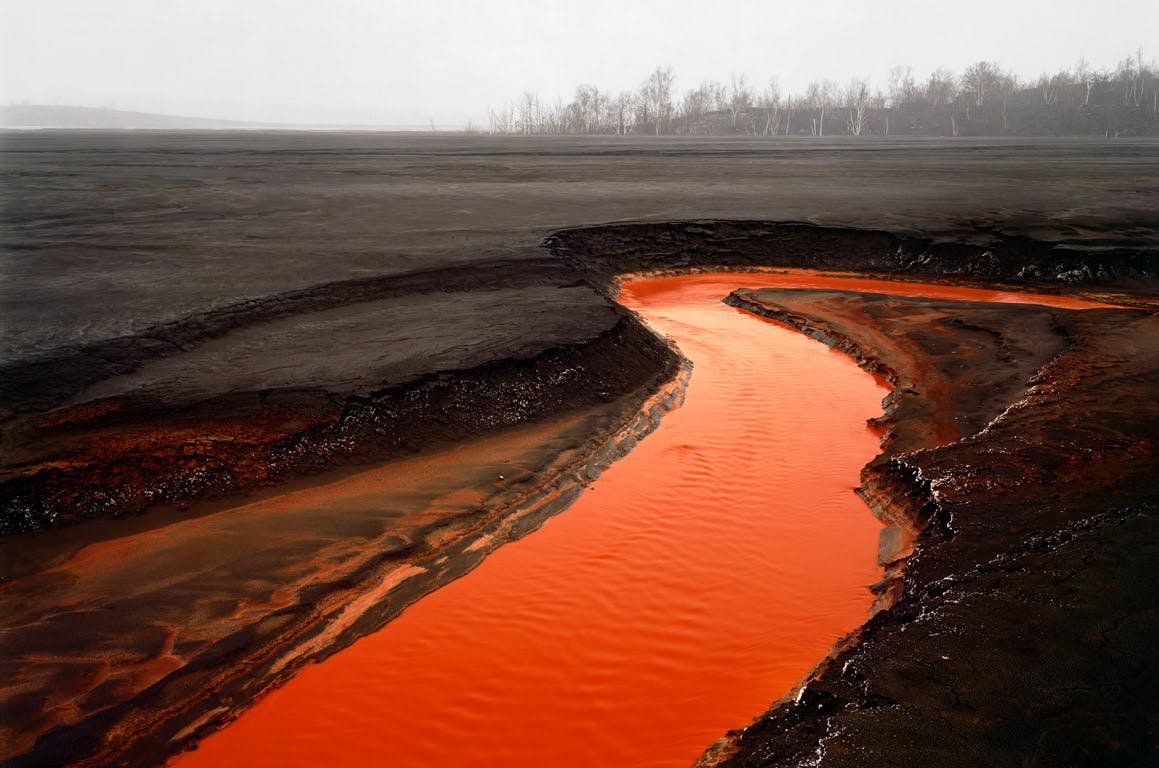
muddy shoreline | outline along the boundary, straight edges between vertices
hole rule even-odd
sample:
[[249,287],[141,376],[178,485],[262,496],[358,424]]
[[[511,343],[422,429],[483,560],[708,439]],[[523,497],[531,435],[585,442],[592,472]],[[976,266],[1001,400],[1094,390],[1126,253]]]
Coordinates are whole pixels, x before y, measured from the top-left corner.
[[[881,515],[923,531],[903,571],[897,567],[909,541],[899,536],[878,592],[893,606],[870,619],[858,644],[837,651],[802,693],[727,742],[733,765],[762,765],[880,753],[880,761],[949,764],[949,750],[926,755],[903,745],[993,741],[992,763],[1011,764],[1015,753],[1054,757],[1081,746],[1111,765],[1154,742],[1154,666],[1138,642],[1154,635],[1154,591],[1140,575],[1156,557],[1145,545],[1156,502],[1144,476],[1155,467],[1154,367],[1157,261],[1154,228],[1143,209],[1104,209],[1049,226],[1041,212],[1056,203],[1037,187],[1025,212],[931,225],[945,213],[929,207],[893,218],[892,232],[876,230],[877,204],[821,224],[661,215],[661,221],[567,228],[576,213],[553,217],[563,228],[505,220],[506,199],[487,202],[497,223],[467,236],[456,230],[373,231],[361,221],[338,268],[287,281],[290,267],[235,301],[177,296],[164,313],[148,306],[111,336],[94,323],[93,338],[5,358],[2,382],[4,465],[0,478],[5,548],[54,536],[53,526],[135,513],[165,502],[186,505],[189,520],[209,513],[205,502],[334,468],[409,457],[565,414],[589,414],[568,445],[592,470],[562,472],[573,489],[636,439],[632,420],[650,395],[680,372],[679,358],[609,300],[621,273],[794,267],[1103,296],[1142,308],[1090,315],[1007,310],[1008,320],[946,321],[942,340],[911,339],[913,350],[946,363],[959,342],[1017,366],[1018,376],[981,386],[956,365],[944,371],[942,392],[898,389],[887,455],[868,469],[864,492]],[[20,684],[5,694],[3,720],[40,739],[5,756],[11,765],[152,763],[219,724],[294,667],[378,627],[406,603],[458,574],[479,556],[425,544],[392,549],[354,576],[301,593],[298,609],[279,609],[223,638],[185,671],[136,690],[110,683],[63,717],[45,691],[96,684],[67,657],[38,683],[24,679],[20,653],[41,657],[61,628],[33,617],[19,626],[41,639],[4,640],[6,667]],[[330,246],[292,212],[221,222],[211,185],[205,192],[174,191],[180,202],[153,216],[119,216],[140,203],[109,191],[110,224],[41,218],[35,193],[10,205],[8,249],[52,276],[52,258],[71,249],[128,258],[170,241],[169,226],[202,223],[192,242],[216,254],[265,249],[298,266]],[[414,313],[381,322],[349,350],[351,361],[388,343],[398,356],[369,366],[362,360],[285,377],[278,365],[326,349],[326,336],[310,328],[365,328],[358,312],[402,304],[411,296],[441,310],[406,345],[392,328],[419,329]],[[713,187],[716,202],[619,211],[616,199],[576,207],[587,221],[713,209],[767,212],[762,186],[743,193]],[[837,321],[861,304],[881,310],[872,322],[886,328],[902,320],[886,303],[844,297],[829,306],[774,310],[832,339],[855,337]],[[308,642],[409,558],[426,568],[446,554],[449,560],[396,589],[319,647]],[[231,385],[183,386],[199,368],[198,350],[217,349],[226,357],[277,346]],[[534,332],[487,339],[450,323],[478,312],[515,317]],[[1057,594],[1064,611],[1035,613],[1035,634],[994,631],[1023,610],[1029,594]],[[154,626],[116,647],[134,663],[168,653]],[[860,339],[854,356],[904,374],[880,339]],[[387,269],[364,254],[392,237],[416,251]],[[401,173],[449,175],[460,150],[452,148],[405,170]],[[516,496],[497,495],[474,521],[500,527]],[[1114,596],[1102,602],[1069,591],[1060,568]],[[34,606],[47,595],[9,580],[1,593]],[[791,183],[775,194],[790,219],[806,215]],[[1081,702],[1048,684],[1052,675],[1098,693]],[[30,287],[27,302],[88,312],[84,301],[47,300]],[[943,686],[942,656],[972,659]],[[126,606],[113,599],[95,608],[110,628]],[[1013,666],[1034,670],[1014,680],[981,672]],[[604,180],[607,170],[580,170],[577,184]],[[979,660],[968,655],[981,637],[995,655]],[[548,514],[567,504],[564,492],[537,508]],[[407,350],[445,350],[445,364]],[[140,382],[111,396],[99,388],[126,381]],[[1055,644],[1078,627],[1098,635]],[[540,457],[534,475],[564,471]],[[794,183],[816,192],[808,166]],[[439,242],[440,254],[420,250],[428,236]],[[996,479],[970,469],[1002,465]],[[1030,700],[1045,688],[1049,707]],[[1049,656],[1062,666],[1025,663]],[[667,162],[649,148],[647,163]]]
[[[852,355],[862,366],[896,381],[885,421],[885,451],[863,470],[861,495],[900,535],[883,534],[877,610],[864,626],[836,646],[808,680],[746,728],[732,732],[702,757],[701,766],[904,764],[908,765],[1147,764],[1155,758],[1154,692],[1159,673],[1147,649],[1156,629],[1155,596],[1146,576],[1156,560],[1153,540],[1136,538],[1154,530],[1159,503],[1154,486],[1159,414],[1150,395],[1159,383],[1159,315],[1146,310],[1064,310],[951,303],[880,296],[763,289],[731,293],[726,303],[782,322]],[[1018,365],[1035,372],[1020,388]],[[959,331],[949,346],[944,335],[949,328]]]
[[[10,680],[31,693],[6,697],[4,722],[16,752],[6,756],[5,765],[153,765],[227,723],[262,694],[292,676],[304,664],[321,660],[385,624],[415,600],[472,569],[494,549],[536,530],[547,518],[564,510],[592,479],[654,429],[664,413],[680,403],[689,371],[677,364],[666,381],[645,385],[608,406],[578,412],[567,432],[522,457],[491,465],[490,479],[500,470],[498,487],[484,477],[478,491],[480,501],[421,520],[413,535],[398,522],[388,526],[382,541],[363,542],[354,522],[348,535],[354,551],[367,553],[333,575],[278,587],[297,591],[290,603],[259,611],[254,619],[235,625],[227,616],[220,629],[201,627],[208,640],[184,639],[183,663],[145,687],[132,691],[132,661],[122,674],[116,656],[102,662],[102,619],[82,611],[70,633],[93,644],[92,672],[79,657],[59,667],[43,657],[74,617],[74,610],[38,605],[39,598],[56,591],[54,570],[29,574],[8,583],[6,597],[15,625],[5,638],[6,662],[14,672]],[[131,607],[114,631],[120,653],[151,655],[158,623],[175,619],[164,577],[152,594],[148,582],[136,585],[142,594],[124,596],[123,603]],[[239,562],[228,566],[238,578],[277,579],[277,570],[241,549]],[[178,642],[191,631],[181,621],[197,619],[202,607],[189,605],[189,619],[178,618],[171,632]],[[173,559],[175,550],[169,545],[167,569],[196,571],[205,565]],[[62,685],[93,686],[79,695],[57,690]],[[167,530],[160,535],[180,541],[180,530]],[[263,529],[275,545],[283,534]],[[197,558],[199,544],[193,540],[189,555]],[[244,510],[224,510],[226,520]],[[467,487],[447,489],[458,497]]]
[[[897,533],[882,550],[883,579],[876,586],[879,612],[865,628],[902,626],[918,609],[903,610],[908,595],[914,594],[911,548],[922,554],[935,531],[954,539],[944,504],[930,495],[928,477],[936,470],[958,465],[929,459],[929,450],[982,431],[1019,397],[1027,381],[1064,350],[1064,340],[1082,338],[1079,329],[1137,323],[1141,339],[1157,332],[1144,321],[1154,316],[1144,310],[1096,310],[1107,316],[1092,324],[1059,319],[1063,311],[1017,307],[969,306],[926,300],[832,295],[794,290],[795,299],[780,298],[791,309],[771,310],[742,293],[730,297],[730,302],[772,316],[850,353],[866,366],[894,382],[896,389],[884,424],[886,453],[867,468],[862,491],[879,516],[891,523]],[[475,538],[460,539],[453,549],[422,550],[419,557],[403,553],[406,562],[422,563],[423,576],[408,579],[365,610],[365,615],[323,643],[311,642],[335,616],[333,612],[307,621],[276,619],[258,634],[221,639],[226,646],[112,707],[98,699],[91,716],[45,732],[30,751],[12,761],[13,765],[71,762],[75,764],[132,763],[171,751],[206,729],[216,728],[254,696],[288,676],[300,663],[326,655],[381,625],[417,597],[469,569],[483,554],[469,549]],[[625,317],[608,333],[583,346],[546,352],[525,363],[484,367],[485,375],[440,376],[445,392],[475,394],[458,412],[465,414],[484,414],[483,404],[511,400],[510,391],[537,393],[501,426],[542,419],[550,414],[600,406],[600,401],[614,396],[621,425],[638,407],[642,392],[653,391],[660,380],[671,380],[678,368],[674,354],[644,331],[632,317]],[[833,324],[833,307],[824,308],[825,297],[836,306],[853,307],[864,328],[883,330],[909,316],[930,320],[924,313],[936,313],[943,333],[934,345],[927,337],[914,342],[905,357],[912,367],[935,367],[960,343],[981,347],[989,356],[975,353],[968,366],[955,359],[934,388],[914,385],[915,372],[906,370],[880,336],[851,341],[853,324]],[[447,395],[424,397],[409,419],[392,421],[389,430],[367,431],[372,440],[356,440],[347,457],[365,460],[401,454],[398,444],[375,444],[373,437],[417,432],[449,441],[494,429],[494,425],[468,421],[448,426],[443,434],[431,428],[432,423],[446,422]],[[653,257],[645,261],[625,259],[622,266],[679,272],[690,269],[744,268],[757,257],[730,249],[692,265]],[[362,571],[356,581],[326,595],[330,604],[340,607],[399,566],[397,555]],[[589,477],[647,430],[632,425],[623,437],[591,455]],[[729,742],[737,765],[768,746],[755,740],[760,728],[751,727]],[[527,520],[540,520],[566,506],[568,494],[556,492],[548,503],[533,506]],[[160,465],[136,461],[136,482],[145,485],[165,474]],[[239,461],[267,467],[266,448],[258,441],[258,449],[246,445],[237,455]],[[629,243],[652,235],[653,226],[610,228]],[[156,432],[173,433],[162,411],[131,410],[135,417],[161,423]],[[598,264],[585,276],[608,291],[614,291],[615,276],[600,273]],[[517,506],[491,500],[488,519],[499,522]],[[795,738],[805,753],[816,746],[815,722]],[[700,238],[708,225],[702,222],[671,225]],[[114,485],[122,480],[97,463],[96,481]],[[781,252],[771,247],[763,253],[768,266],[781,266]],[[724,232],[716,240],[731,243],[734,222],[714,224]],[[608,228],[592,229],[597,248],[607,247]],[[536,526],[515,524],[499,541],[517,536]],[[1141,454],[1136,472],[1153,467],[1151,453]],[[189,686],[216,691],[212,696],[189,697]],[[575,233],[571,233],[564,259],[575,259]],[[545,389],[531,383],[558,378],[561,386]],[[796,239],[813,229],[790,227]],[[123,737],[110,743],[103,735],[115,731]],[[422,380],[418,391],[431,392],[431,382]],[[64,474],[56,483],[69,488],[70,475]],[[642,349],[650,350],[646,366],[638,357]],[[581,374],[560,379],[560,372],[578,370]],[[914,464],[911,455],[925,456],[928,463]],[[547,242],[559,251],[559,233]],[[856,271],[861,264],[845,262],[846,271]],[[234,407],[227,401],[212,404],[218,409]],[[996,372],[990,379],[976,377],[987,370]],[[627,370],[638,371],[637,378],[624,378]],[[303,595],[309,604],[323,595]],[[33,652],[39,641],[29,640],[26,646]],[[1025,471],[1032,472],[1036,461],[1030,461]],[[247,477],[234,469],[231,478]],[[962,380],[968,371],[971,377],[966,387]],[[430,564],[443,557],[442,568]],[[230,672],[245,667],[242,677]],[[682,252],[679,242],[669,253]],[[303,440],[302,456],[311,444]],[[475,536],[490,536],[480,528]],[[295,655],[295,647],[310,651]],[[920,531],[916,548],[910,544]],[[137,724],[126,732],[128,720]]]
[[[115,339],[5,366],[0,401],[5,460],[0,469],[0,534],[21,533],[82,520],[138,512],[156,504],[233,494],[340,465],[382,460],[582,405],[576,398],[611,399],[639,382],[613,382],[606,373],[629,363],[599,364],[605,357],[648,346],[634,339],[644,332],[619,309],[595,307],[571,329],[511,346],[479,367],[470,368],[471,357],[449,358],[452,367],[429,373],[430,361],[413,360],[382,372],[334,369],[323,375],[353,381],[336,386],[259,374],[232,385],[215,379],[189,392],[149,383],[148,372],[220,339],[217,355],[228,355],[239,332],[284,318],[309,321],[319,313],[432,293],[473,296],[519,286],[575,286],[582,280],[611,295],[619,274],[763,267],[833,269],[897,279],[948,279],[976,284],[1117,294],[1120,301],[1150,302],[1148,287],[1159,273],[1159,254],[1119,248],[1091,255],[1010,236],[989,248],[961,243],[940,243],[886,233],[767,222],[700,221],[582,228],[554,233],[544,243],[555,259],[496,263],[330,285],[237,306],[157,327],[140,336]],[[576,379],[556,392],[539,392],[535,382],[553,379],[561,371],[603,371],[605,381]],[[484,402],[530,403],[516,412],[481,416]],[[102,393],[101,381],[119,381],[144,369],[145,381]],[[152,378],[192,378],[196,369],[178,366]],[[545,313],[556,312],[546,294],[535,294]],[[296,341],[283,354],[308,354]]]

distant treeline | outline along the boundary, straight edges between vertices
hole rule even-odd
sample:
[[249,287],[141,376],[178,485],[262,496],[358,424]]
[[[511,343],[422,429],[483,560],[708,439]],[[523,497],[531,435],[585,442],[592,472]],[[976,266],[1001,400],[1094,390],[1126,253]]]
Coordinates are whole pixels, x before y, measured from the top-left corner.
[[1095,69],[1082,60],[1072,68],[1025,81],[993,62],[981,61],[966,68],[960,75],[941,67],[919,80],[911,67],[894,67],[884,90],[859,77],[843,85],[831,80],[814,81],[801,93],[782,92],[775,77],[758,93],[743,75],[733,75],[729,84],[708,80],[678,97],[673,67],[658,67],[637,90],[612,94],[591,85],[580,85],[570,103],[545,104],[531,91],[489,115],[489,132],[504,134],[629,134],[704,135],[708,134],[789,135],[892,135],[925,136],[1050,135],[1142,136],[1159,134],[1159,67],[1138,52],[1111,69]]

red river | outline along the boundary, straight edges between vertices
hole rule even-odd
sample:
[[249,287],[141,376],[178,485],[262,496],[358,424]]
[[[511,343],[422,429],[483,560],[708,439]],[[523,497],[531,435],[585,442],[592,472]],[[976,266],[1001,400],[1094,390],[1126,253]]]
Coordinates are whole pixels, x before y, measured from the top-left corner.
[[784,327],[719,303],[735,287],[819,287],[971,300],[1012,301],[1091,306],[1064,299],[961,288],[803,275],[717,274],[636,280],[623,286],[620,301],[677,344],[695,366],[684,405],[666,416],[657,431],[602,475],[574,505],[525,539],[506,545],[466,576],[420,600],[384,629],[300,674],[177,762],[183,768],[202,766],[616,766],[623,768],[687,766],[727,729],[744,725],[807,674],[838,638],[863,622],[870,604],[879,524],[853,492],[861,469],[879,449],[865,419],[879,415],[885,388],[843,355]]

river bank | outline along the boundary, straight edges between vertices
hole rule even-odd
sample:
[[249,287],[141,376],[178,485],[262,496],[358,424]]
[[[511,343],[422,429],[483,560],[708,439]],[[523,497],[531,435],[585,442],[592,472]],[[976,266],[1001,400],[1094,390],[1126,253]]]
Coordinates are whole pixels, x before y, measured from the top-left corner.
[[[190,598],[185,588],[165,597],[174,576],[184,572],[173,539],[188,541],[192,557],[212,542],[213,521],[164,528],[146,538],[122,539],[120,546],[143,547],[140,563],[156,562],[146,542],[161,541],[172,569],[157,573],[164,591],[148,596],[154,566],[134,572],[132,558],[124,562],[110,584],[132,585],[133,602],[116,593],[96,600],[73,592],[101,588],[66,558],[60,566],[9,584],[3,596],[31,606],[44,615],[28,624],[29,630],[59,635],[59,621],[50,621],[52,592],[44,578],[59,584],[61,575],[73,573],[65,582],[78,585],[60,593],[66,605],[105,605],[109,597],[117,598],[122,671],[95,675],[102,688],[80,681],[86,677],[82,660],[71,654],[62,657],[79,683],[63,686],[72,703],[49,699],[46,714],[93,706],[92,716],[50,725],[56,736],[39,741],[33,760],[42,760],[54,748],[61,761],[87,764],[76,754],[82,728],[97,736],[108,727],[106,718],[131,716],[140,730],[120,732],[130,737],[119,745],[105,741],[102,749],[130,749],[119,759],[111,751],[97,752],[99,763],[122,759],[139,760],[174,748],[235,714],[255,693],[286,679],[303,661],[324,657],[384,623],[417,597],[473,567],[485,553],[535,527],[547,515],[562,509],[605,463],[635,445],[637,438],[656,424],[656,418],[680,396],[681,384],[654,407],[623,406],[621,421],[630,413],[642,412],[646,420],[619,432],[624,436],[607,444],[615,450],[575,450],[608,428],[609,421],[572,421],[557,438],[524,437],[528,457],[515,463],[522,470],[516,475],[500,464],[497,452],[475,470],[460,469],[446,472],[431,499],[450,493],[455,501],[438,503],[415,521],[418,538],[405,534],[401,518],[380,529],[390,541],[373,546],[374,559],[360,571],[352,559],[342,573],[321,579],[308,571],[294,577],[302,586],[298,593],[305,615],[286,623],[296,612],[284,598],[272,599],[258,592],[239,603],[227,597],[221,628],[229,630],[215,641],[166,641],[152,651],[159,627],[170,626],[160,637],[183,637],[181,625],[151,620],[150,604],[162,612],[157,617],[195,616],[199,635],[214,634],[204,615],[187,612]],[[889,414],[875,423],[884,430],[885,453],[867,468],[862,491],[879,516],[892,526],[883,539],[878,558],[887,571],[875,586],[879,609],[891,607],[905,592],[905,561],[931,518],[921,484],[914,484],[915,471],[894,458],[955,442],[983,430],[1023,394],[1028,380],[1066,349],[1068,336],[1058,331],[1060,318],[1095,313],[1117,328],[1125,317],[1137,323],[1151,315],[1137,310],[1084,310],[1080,312],[1039,307],[846,293],[816,286],[849,284],[860,290],[889,288],[890,283],[802,274],[734,274],[726,281],[799,286],[795,289],[732,293],[728,301],[777,319],[846,351],[876,374],[892,381],[896,391],[888,398]],[[306,531],[332,559],[338,545],[360,518],[345,519],[346,533],[326,532],[337,509],[344,517],[361,508],[367,524],[378,517],[375,509],[416,503],[396,481],[383,481],[385,488],[400,498],[392,502],[387,497],[331,508],[316,501],[288,500],[280,504],[310,510],[300,525],[286,526],[285,510],[256,503],[253,513],[235,509],[216,515],[229,529],[245,529],[246,514],[254,518],[253,533],[267,540],[261,545],[272,553],[269,559],[253,556],[256,539],[230,545],[242,558],[226,569],[241,577],[240,566],[264,582],[281,583],[288,577],[269,568],[298,568],[312,560],[302,548]],[[43,662],[44,643],[29,634],[22,644],[43,661],[22,667],[14,680],[37,691],[33,670],[42,669],[44,684],[60,688],[60,665]],[[967,288],[894,284],[898,292],[952,296],[959,299],[1003,297]],[[528,487],[545,489],[539,492],[546,504],[522,525],[507,518],[529,499]],[[79,567],[107,571],[111,562],[99,546],[80,551]],[[243,634],[252,626],[268,626],[268,638],[259,642],[260,635],[245,634],[246,640],[229,639],[240,617]],[[286,533],[272,539],[258,521],[276,512]],[[102,632],[91,611],[67,610],[61,617],[75,616],[91,631]],[[509,476],[521,493],[495,493],[493,474]],[[140,623],[140,650],[132,651],[124,620]],[[258,599],[260,608],[249,620],[236,615],[239,607]],[[1083,301],[1049,296],[1042,299],[1048,303],[1082,305]],[[107,654],[91,656],[94,671],[110,663]],[[561,446],[572,446],[563,460],[548,463]],[[283,561],[285,546],[293,546],[298,553],[293,560]],[[466,481],[476,484],[474,496],[455,484]],[[213,605],[217,592],[227,596],[210,582],[207,595]],[[551,489],[550,478],[559,478],[569,490]],[[322,596],[332,608],[318,611],[314,603]],[[142,669],[141,658],[150,659],[151,672]],[[196,697],[187,695],[189,684],[199,687]],[[1145,324],[1136,329],[1144,336],[1150,332]],[[180,530],[194,531],[196,536],[180,536]],[[158,694],[172,703],[159,706]],[[709,274],[692,280],[718,280]],[[754,296],[771,300],[758,306]],[[592,469],[576,471],[577,462]],[[201,567],[188,570],[195,578]],[[24,714],[38,711],[21,706]],[[87,646],[100,647],[95,638]],[[360,605],[352,614],[348,605]]]
[[[1158,232],[1153,211],[1158,176],[1154,142],[892,141],[856,146],[789,141],[637,140],[626,142],[371,136],[141,134],[11,135],[3,151],[8,181],[0,191],[5,282],[0,384],[2,594],[20,598],[11,615],[32,619],[5,627],[3,721],[44,737],[41,747],[63,763],[105,753],[110,738],[143,739],[137,760],[158,759],[196,719],[181,715],[164,728],[140,713],[172,714],[152,698],[197,645],[169,646],[168,618],[127,633],[132,621],[166,605],[180,623],[203,619],[179,587],[199,580],[198,570],[161,560],[114,583],[121,591],[90,605],[74,600],[120,561],[90,558],[90,578],[60,567],[89,546],[163,539],[171,530],[296,489],[337,481],[384,460],[402,461],[574,417],[579,427],[556,448],[601,444],[679,369],[679,360],[608,299],[622,272],[808,267],[859,271],[893,279],[946,281],[1080,295],[1155,309]],[[301,568],[302,541],[252,532],[245,541],[269,556],[234,552],[236,563],[199,586],[223,593],[214,610],[232,641],[209,646],[207,678],[244,674],[249,637],[265,636],[274,650],[296,644],[285,628],[345,616],[344,606],[383,584],[390,563],[426,550],[422,536],[389,538],[366,507],[345,526],[317,515],[318,547],[380,540],[382,559],[360,578],[324,580],[292,609],[271,575]],[[399,516],[403,531],[461,530],[465,520],[491,519],[474,500],[504,498],[484,472],[465,482],[470,492],[440,507],[443,523]],[[1108,399],[1101,428],[1081,433],[1095,452],[1135,418],[1132,401]],[[58,611],[88,634],[37,628],[35,616]],[[22,593],[15,580],[55,570],[51,586]],[[233,695],[205,724],[249,703],[256,687]],[[1150,329],[1133,322],[1122,327],[1142,349],[1154,349]],[[549,466],[531,450],[516,476]],[[46,753],[18,746],[11,759],[34,763]],[[174,584],[173,595],[142,600],[152,585]],[[944,342],[976,339],[962,326],[948,329]],[[201,707],[196,684],[172,699]],[[230,593],[248,600],[231,626]],[[433,485],[398,502],[440,498]],[[912,478],[892,487],[904,509]],[[1093,577],[1118,580],[1112,564],[1102,563]],[[38,634],[41,639],[21,648],[11,638]],[[1075,493],[1086,483],[1080,472],[1064,490]],[[1128,342],[1089,335],[1092,346]],[[1139,389],[1130,377],[1105,386]]]
[[1148,650],[1156,629],[1156,595],[1148,575],[1155,562],[1157,408],[1153,395],[1159,385],[1159,319],[1153,311],[1102,309],[1081,311],[966,304],[813,291],[734,291],[728,303],[783,322],[854,355],[867,368],[888,371],[896,386],[887,421],[886,451],[863,470],[861,494],[904,532],[882,549],[886,575],[876,586],[885,607],[835,650],[798,689],[746,728],[732,732],[701,759],[701,766],[838,765],[905,765],[1146,764],[1154,758],[1153,697],[1159,674]]

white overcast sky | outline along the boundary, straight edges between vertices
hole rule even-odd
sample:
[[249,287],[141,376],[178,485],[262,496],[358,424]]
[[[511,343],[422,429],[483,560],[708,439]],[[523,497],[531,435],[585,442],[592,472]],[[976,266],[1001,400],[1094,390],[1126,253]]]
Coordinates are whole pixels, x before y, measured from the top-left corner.
[[590,83],[614,92],[636,88],[658,64],[674,66],[678,93],[708,78],[727,81],[731,72],[742,73],[760,87],[776,74],[783,89],[800,90],[811,79],[865,76],[883,87],[890,66],[910,63],[921,76],[940,64],[958,71],[977,60],[995,60],[1024,78],[1072,64],[1082,56],[1095,66],[1110,67],[1142,46],[1148,60],[1159,53],[1147,47],[1159,39],[1158,0],[855,0],[584,0],[139,0],[0,0],[0,101],[95,106],[210,117],[289,122],[464,125],[530,89],[546,101],[569,98],[577,84]]

